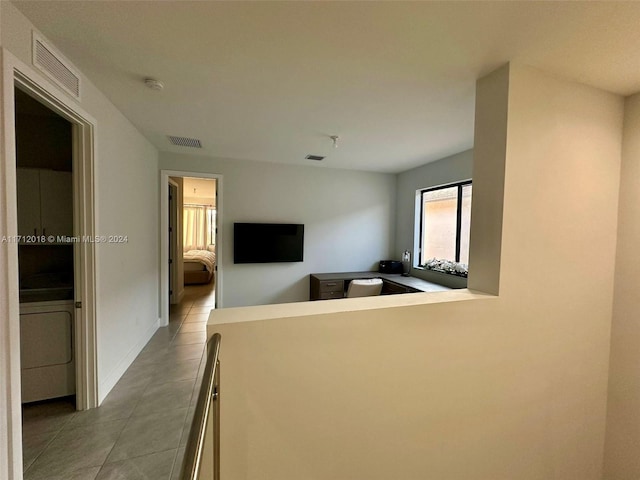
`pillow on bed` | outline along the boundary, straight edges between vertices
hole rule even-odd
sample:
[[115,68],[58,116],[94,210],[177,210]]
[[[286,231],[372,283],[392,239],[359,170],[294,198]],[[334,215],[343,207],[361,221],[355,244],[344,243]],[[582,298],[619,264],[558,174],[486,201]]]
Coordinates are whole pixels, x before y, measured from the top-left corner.
[[207,250],[211,252],[215,252],[215,245],[208,245],[207,248]]

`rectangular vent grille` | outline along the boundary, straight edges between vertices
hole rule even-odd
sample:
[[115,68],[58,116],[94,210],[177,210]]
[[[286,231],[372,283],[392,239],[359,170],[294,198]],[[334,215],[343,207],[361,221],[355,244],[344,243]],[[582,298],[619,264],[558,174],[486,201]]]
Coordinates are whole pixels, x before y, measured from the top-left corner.
[[324,159],[325,158],[324,156],[312,155],[310,154],[305,157],[305,159],[317,161],[320,161]]
[[168,136],[169,139],[172,145],[195,148],[202,148],[201,140],[191,138],[174,136]]
[[37,67],[50,78],[76,98],[80,99],[80,76],[62,59],[40,38],[34,34],[33,43],[33,64]]

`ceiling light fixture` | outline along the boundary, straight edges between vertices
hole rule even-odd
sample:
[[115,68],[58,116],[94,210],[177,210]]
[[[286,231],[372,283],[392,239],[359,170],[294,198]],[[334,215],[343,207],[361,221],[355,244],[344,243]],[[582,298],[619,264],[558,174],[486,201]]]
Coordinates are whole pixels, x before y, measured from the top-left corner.
[[333,142],[333,146],[334,148],[338,148],[338,143],[339,136],[337,135],[331,135],[330,138]]
[[156,79],[150,78],[145,78],[144,81],[145,85],[149,88],[153,90],[159,91],[163,90],[164,86],[162,82]]

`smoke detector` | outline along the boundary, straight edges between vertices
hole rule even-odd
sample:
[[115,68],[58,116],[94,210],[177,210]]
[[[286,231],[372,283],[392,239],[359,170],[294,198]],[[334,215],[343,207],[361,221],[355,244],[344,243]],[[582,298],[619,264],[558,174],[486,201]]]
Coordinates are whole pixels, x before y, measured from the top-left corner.
[[156,79],[152,78],[145,78],[144,81],[145,85],[149,88],[153,90],[159,91],[163,90],[164,86],[162,82]]

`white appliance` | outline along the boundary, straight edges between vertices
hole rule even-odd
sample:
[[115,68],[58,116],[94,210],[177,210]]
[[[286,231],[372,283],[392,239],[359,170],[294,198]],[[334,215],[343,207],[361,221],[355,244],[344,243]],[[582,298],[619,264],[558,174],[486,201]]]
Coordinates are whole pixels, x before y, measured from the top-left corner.
[[26,303],[20,304],[20,329],[22,396],[23,403],[76,394],[74,350],[74,305],[72,300],[43,302]]

